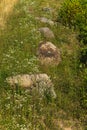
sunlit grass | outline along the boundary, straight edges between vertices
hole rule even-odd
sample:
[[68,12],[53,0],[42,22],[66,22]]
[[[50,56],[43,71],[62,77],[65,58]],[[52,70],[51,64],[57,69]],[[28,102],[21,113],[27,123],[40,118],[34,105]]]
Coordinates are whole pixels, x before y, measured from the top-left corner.
[[[72,30],[63,26],[59,23],[55,23],[55,25],[51,26],[47,24],[45,25],[39,21],[36,21],[35,17],[40,16],[44,16],[54,21],[54,23],[58,14],[57,10],[58,10],[61,4],[60,3],[64,0],[57,0],[59,1],[54,0],[50,1],[44,0],[20,0],[18,4],[13,8],[13,11],[7,20],[5,28],[0,32],[0,84],[0,122],[0,128],[4,130],[56,130],[60,130],[60,124],[55,124],[54,120],[58,123],[58,120],[63,120],[64,117],[66,121],[68,117],[69,118],[76,118],[76,111],[78,116],[80,113],[76,109],[80,109],[77,95],[78,93],[78,84],[79,86],[78,80],[80,80],[78,77],[78,56],[79,46],[78,42],[76,38],[76,33]],[[53,100],[46,98],[42,100],[36,93],[31,93],[27,90],[12,90],[5,81],[6,77],[19,74],[27,74],[36,73],[47,73],[51,78],[55,86],[55,90],[57,94],[57,99]],[[43,38],[38,31],[39,27],[47,26],[53,30],[56,39],[51,41],[61,50],[61,54],[62,62],[57,66],[45,66],[40,64],[37,57],[37,50],[39,43]],[[51,8],[52,10],[47,12],[43,10],[44,7]],[[11,10],[9,7],[8,14],[6,10],[4,17],[8,15]],[[59,114],[61,110],[63,111],[59,119]],[[64,110],[66,114],[62,117]],[[8,5],[12,8],[13,6]]]
[[1,0],[0,3],[0,25],[1,27],[4,26],[5,23],[7,18],[11,13],[13,8],[17,1],[18,0]]

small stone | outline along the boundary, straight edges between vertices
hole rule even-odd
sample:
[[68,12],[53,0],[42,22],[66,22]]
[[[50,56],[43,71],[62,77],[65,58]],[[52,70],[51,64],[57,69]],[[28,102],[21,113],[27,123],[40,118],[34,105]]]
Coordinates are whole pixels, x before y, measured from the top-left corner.
[[47,27],[43,27],[39,29],[39,30],[43,37],[47,40],[47,39],[51,39],[55,38],[54,33]]
[[41,63],[44,64],[48,64],[55,65],[53,64],[58,65],[60,63],[61,59],[60,55],[60,51],[53,43],[49,42],[41,42],[39,45],[37,55],[38,53],[38,57]]
[[44,7],[43,6],[42,11],[48,12],[52,12],[54,10],[52,8],[48,7]]
[[36,17],[35,19],[40,21],[40,22],[49,24],[50,25],[54,25],[54,22],[51,20],[44,17]]

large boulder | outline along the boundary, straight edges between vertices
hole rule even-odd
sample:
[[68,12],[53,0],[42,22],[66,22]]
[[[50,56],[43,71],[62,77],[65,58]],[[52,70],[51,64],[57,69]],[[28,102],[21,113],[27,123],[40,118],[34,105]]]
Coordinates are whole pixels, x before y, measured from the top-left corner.
[[39,29],[39,30],[43,38],[45,38],[45,40],[54,39],[55,37],[53,31],[50,31],[52,30],[47,27],[42,27],[40,28]]
[[53,43],[49,42],[41,42],[39,45],[37,55],[38,53],[38,57],[41,63],[44,64],[52,64],[50,65],[54,64],[58,65],[60,63],[61,59],[60,55],[60,51]]
[[49,94],[52,98],[56,98],[56,93],[55,93],[52,81],[51,81],[49,76],[46,74],[30,74],[32,75],[25,74],[21,74],[23,75],[18,75],[6,78],[7,83],[11,85],[12,87],[13,85],[13,89],[14,88],[18,86],[20,86],[20,87],[32,90],[32,91],[35,90],[34,92],[40,92],[38,93],[42,96],[44,96],[44,94]]

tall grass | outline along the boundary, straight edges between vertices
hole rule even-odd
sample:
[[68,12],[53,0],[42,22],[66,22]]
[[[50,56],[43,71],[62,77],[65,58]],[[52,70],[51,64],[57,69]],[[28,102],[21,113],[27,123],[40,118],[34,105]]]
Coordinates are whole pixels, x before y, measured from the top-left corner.
[[[80,76],[78,72],[79,67],[78,64],[79,44],[75,37],[77,33],[70,29],[65,27],[59,23],[57,23],[53,27],[48,25],[49,24],[44,25],[41,23],[35,20],[35,16],[43,16],[47,17],[51,19],[55,19],[56,15],[55,11],[58,8],[56,2],[59,3],[61,2],[54,0],[54,3],[44,0],[33,1],[31,0],[22,0],[14,7],[12,15],[7,19],[7,23],[5,28],[0,31],[0,55],[0,84],[0,128],[4,130],[46,130],[58,130],[62,129],[60,125],[59,121],[78,119],[82,119],[79,117],[85,112],[81,111],[79,101],[79,86],[81,85],[81,81]],[[18,86],[19,89],[13,90],[5,81],[6,77],[14,75],[21,74],[26,74],[37,73],[47,73],[51,78],[55,86],[55,90],[58,97],[54,100],[47,97],[42,99],[37,93],[32,93],[28,90],[23,90]],[[53,42],[56,46],[60,48],[61,52],[62,62],[57,66],[45,66],[41,65],[38,59],[36,54],[39,42],[43,40],[43,39],[37,29],[43,26],[47,26],[51,28],[54,32],[56,38]],[[43,12],[42,8],[46,6],[47,8],[48,6],[53,8],[55,12]],[[79,125],[74,130],[79,129]],[[68,126],[66,124],[63,128]],[[72,121],[72,122],[74,126],[74,122]]]

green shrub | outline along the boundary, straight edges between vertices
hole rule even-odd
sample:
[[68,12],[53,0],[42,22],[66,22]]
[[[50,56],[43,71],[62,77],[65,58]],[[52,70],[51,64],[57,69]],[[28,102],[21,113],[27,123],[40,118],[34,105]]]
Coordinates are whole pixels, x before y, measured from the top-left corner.
[[77,15],[79,15],[83,12],[82,7],[79,0],[65,0],[65,1],[62,6],[59,13],[59,18],[61,22],[65,25],[70,26],[68,27],[75,26],[76,26],[76,21]]
[[80,1],[82,0],[65,0],[65,1],[62,6],[59,13],[59,18],[60,22],[67,26],[76,28],[77,27],[79,31],[79,40],[83,42],[85,45],[87,42],[87,2],[86,0]]
[[79,88],[80,94],[80,103],[83,108],[87,109],[87,86],[86,88],[87,84],[87,67],[86,69],[87,61],[87,44],[86,46],[87,42],[87,0],[65,0],[65,1],[61,7],[59,14],[59,18],[60,22],[66,26],[69,26],[70,28],[74,27],[74,28],[78,29],[79,33],[79,38],[78,36],[81,45],[80,60],[80,67],[82,64],[82,67],[84,66],[85,68],[81,68],[82,70],[81,69],[82,75],[81,73],[82,84]]
[[79,31],[79,40],[82,41],[86,46],[87,42],[87,9],[85,9],[84,13],[79,15],[77,18],[77,21],[76,21]]
[[85,109],[87,109],[87,69],[86,67],[83,71],[81,76],[83,80],[83,84],[81,88],[80,86],[80,100],[81,106]]
[[82,10],[83,10],[78,16],[77,14],[76,22],[77,27],[78,25],[79,33],[79,40],[83,42],[85,44],[87,44],[87,1],[84,0],[80,2],[81,6],[82,6]]

